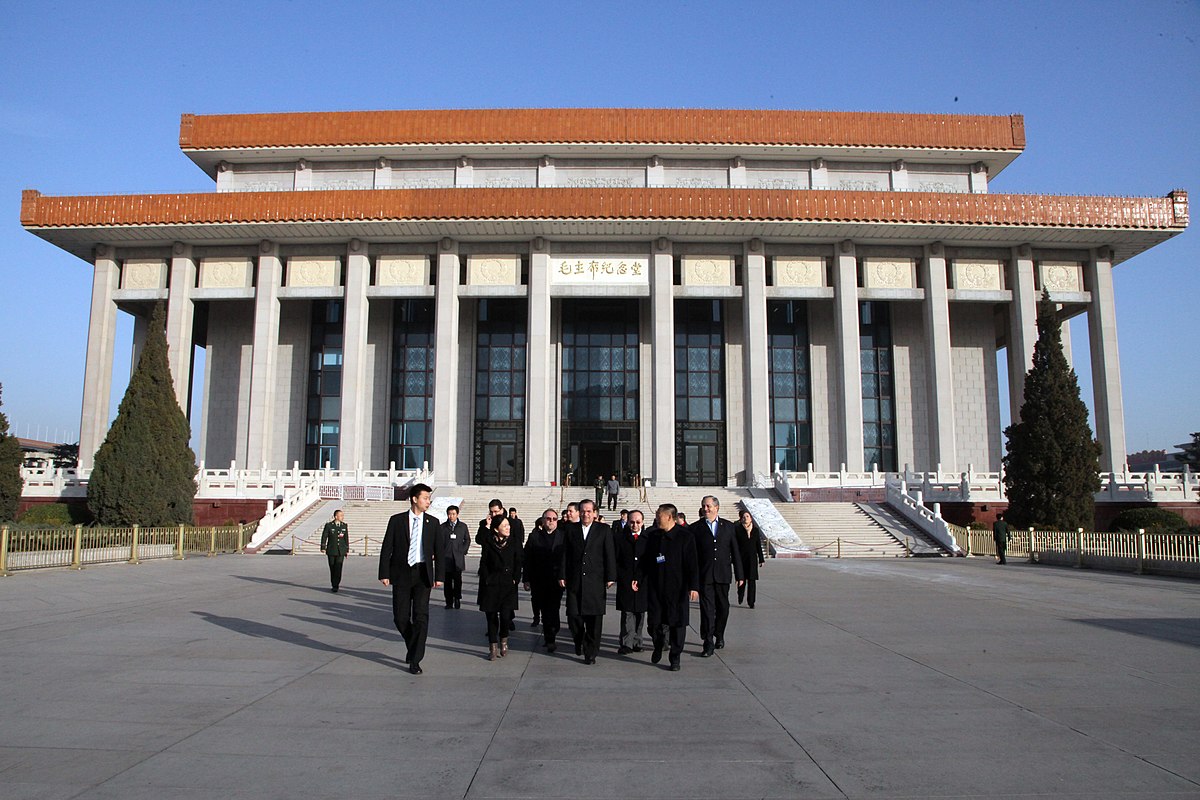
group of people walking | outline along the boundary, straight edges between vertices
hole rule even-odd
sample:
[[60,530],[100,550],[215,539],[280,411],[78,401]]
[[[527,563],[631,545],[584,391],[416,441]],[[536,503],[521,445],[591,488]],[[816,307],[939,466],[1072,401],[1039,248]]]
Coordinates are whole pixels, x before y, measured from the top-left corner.
[[[591,499],[544,510],[526,539],[523,521],[497,499],[492,501],[473,538],[479,547],[478,606],[486,617],[489,660],[505,657],[522,587],[530,593],[535,626],[542,627],[542,646],[550,653],[556,652],[564,597],[568,628],[576,653],[588,666],[597,662],[610,587],[616,586],[616,608],[620,612],[619,655],[643,652],[646,637],[652,649],[651,662],[678,672],[693,601],[700,606],[701,657],[709,657],[725,646],[732,584],[737,583],[737,601],[755,607],[758,569],[765,562],[761,534],[751,515],[743,510],[737,523],[721,517],[718,498],[705,496],[698,521],[687,527],[674,504],[659,505],[649,528],[641,510],[623,511],[612,525],[599,521],[598,503]],[[428,513],[432,489],[419,483],[410,490],[410,509],[390,518],[381,548],[378,576],[383,586],[392,588],[393,618],[407,646],[406,661],[412,674],[420,674],[428,627],[429,601],[433,589],[443,588],[447,610],[461,608],[462,582],[470,541],[457,507],[449,506],[444,524]]]

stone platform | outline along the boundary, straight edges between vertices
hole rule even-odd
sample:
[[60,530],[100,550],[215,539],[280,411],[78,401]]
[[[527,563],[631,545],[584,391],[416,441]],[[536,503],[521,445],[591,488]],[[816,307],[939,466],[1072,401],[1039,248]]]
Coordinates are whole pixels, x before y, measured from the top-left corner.
[[409,676],[373,558],[352,558],[340,594],[330,594],[323,557],[224,556],[16,575],[0,580],[0,791],[5,800],[67,798],[515,798],[520,797],[837,798],[1026,797],[1129,798],[1200,797],[1200,582],[1015,564],[1001,568],[984,559],[774,560],[764,568],[757,609],[733,608],[726,650],[702,660],[693,629],[680,674],[650,666],[648,655],[615,656],[616,615],[609,611],[600,663],[585,668],[566,645],[552,656],[538,648],[524,598],[508,658],[486,662],[483,617],[477,610],[445,611],[434,598],[425,675]]

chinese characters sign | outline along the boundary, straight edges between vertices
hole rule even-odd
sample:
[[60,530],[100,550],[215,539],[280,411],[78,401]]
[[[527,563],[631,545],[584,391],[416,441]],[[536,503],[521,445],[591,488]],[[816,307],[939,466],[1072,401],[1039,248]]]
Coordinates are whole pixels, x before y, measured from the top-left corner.
[[550,283],[557,285],[648,285],[649,267],[649,257],[604,255],[606,256],[554,256],[550,258]]

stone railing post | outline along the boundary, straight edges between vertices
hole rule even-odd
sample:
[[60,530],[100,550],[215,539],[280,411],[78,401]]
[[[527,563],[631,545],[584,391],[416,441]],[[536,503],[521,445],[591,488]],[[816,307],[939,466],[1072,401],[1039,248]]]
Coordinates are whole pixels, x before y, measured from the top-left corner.
[[173,560],[184,560],[184,539],[185,525],[181,522],[178,526],[176,542],[176,552]]
[[1146,557],[1146,542],[1145,529],[1139,528],[1137,534],[1137,565],[1136,574],[1143,574]]
[[83,566],[81,560],[82,524],[76,524],[74,533],[72,562],[70,568],[76,570],[82,570]]
[[209,549],[206,557],[212,557],[216,551],[216,535],[217,527],[213,525],[210,529],[210,536]]
[[10,574],[7,568],[7,562],[9,546],[9,525],[0,526],[0,577],[9,576]]
[[1076,533],[1077,541],[1077,568],[1082,568],[1084,560],[1084,528],[1078,528]]
[[244,524],[239,522],[238,525],[238,553],[243,554],[246,545],[245,540],[245,528]]
[[138,552],[139,548],[139,526],[135,524],[132,528],[131,547],[130,557],[127,563],[134,564],[139,564]]

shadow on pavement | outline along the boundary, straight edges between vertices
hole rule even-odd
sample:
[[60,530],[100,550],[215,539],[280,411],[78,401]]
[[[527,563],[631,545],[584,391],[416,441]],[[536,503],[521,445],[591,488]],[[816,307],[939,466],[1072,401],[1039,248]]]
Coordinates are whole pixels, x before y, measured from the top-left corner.
[[1169,641],[1200,648],[1200,618],[1127,618],[1125,619],[1077,619],[1072,621],[1084,624],[1164,641]]

